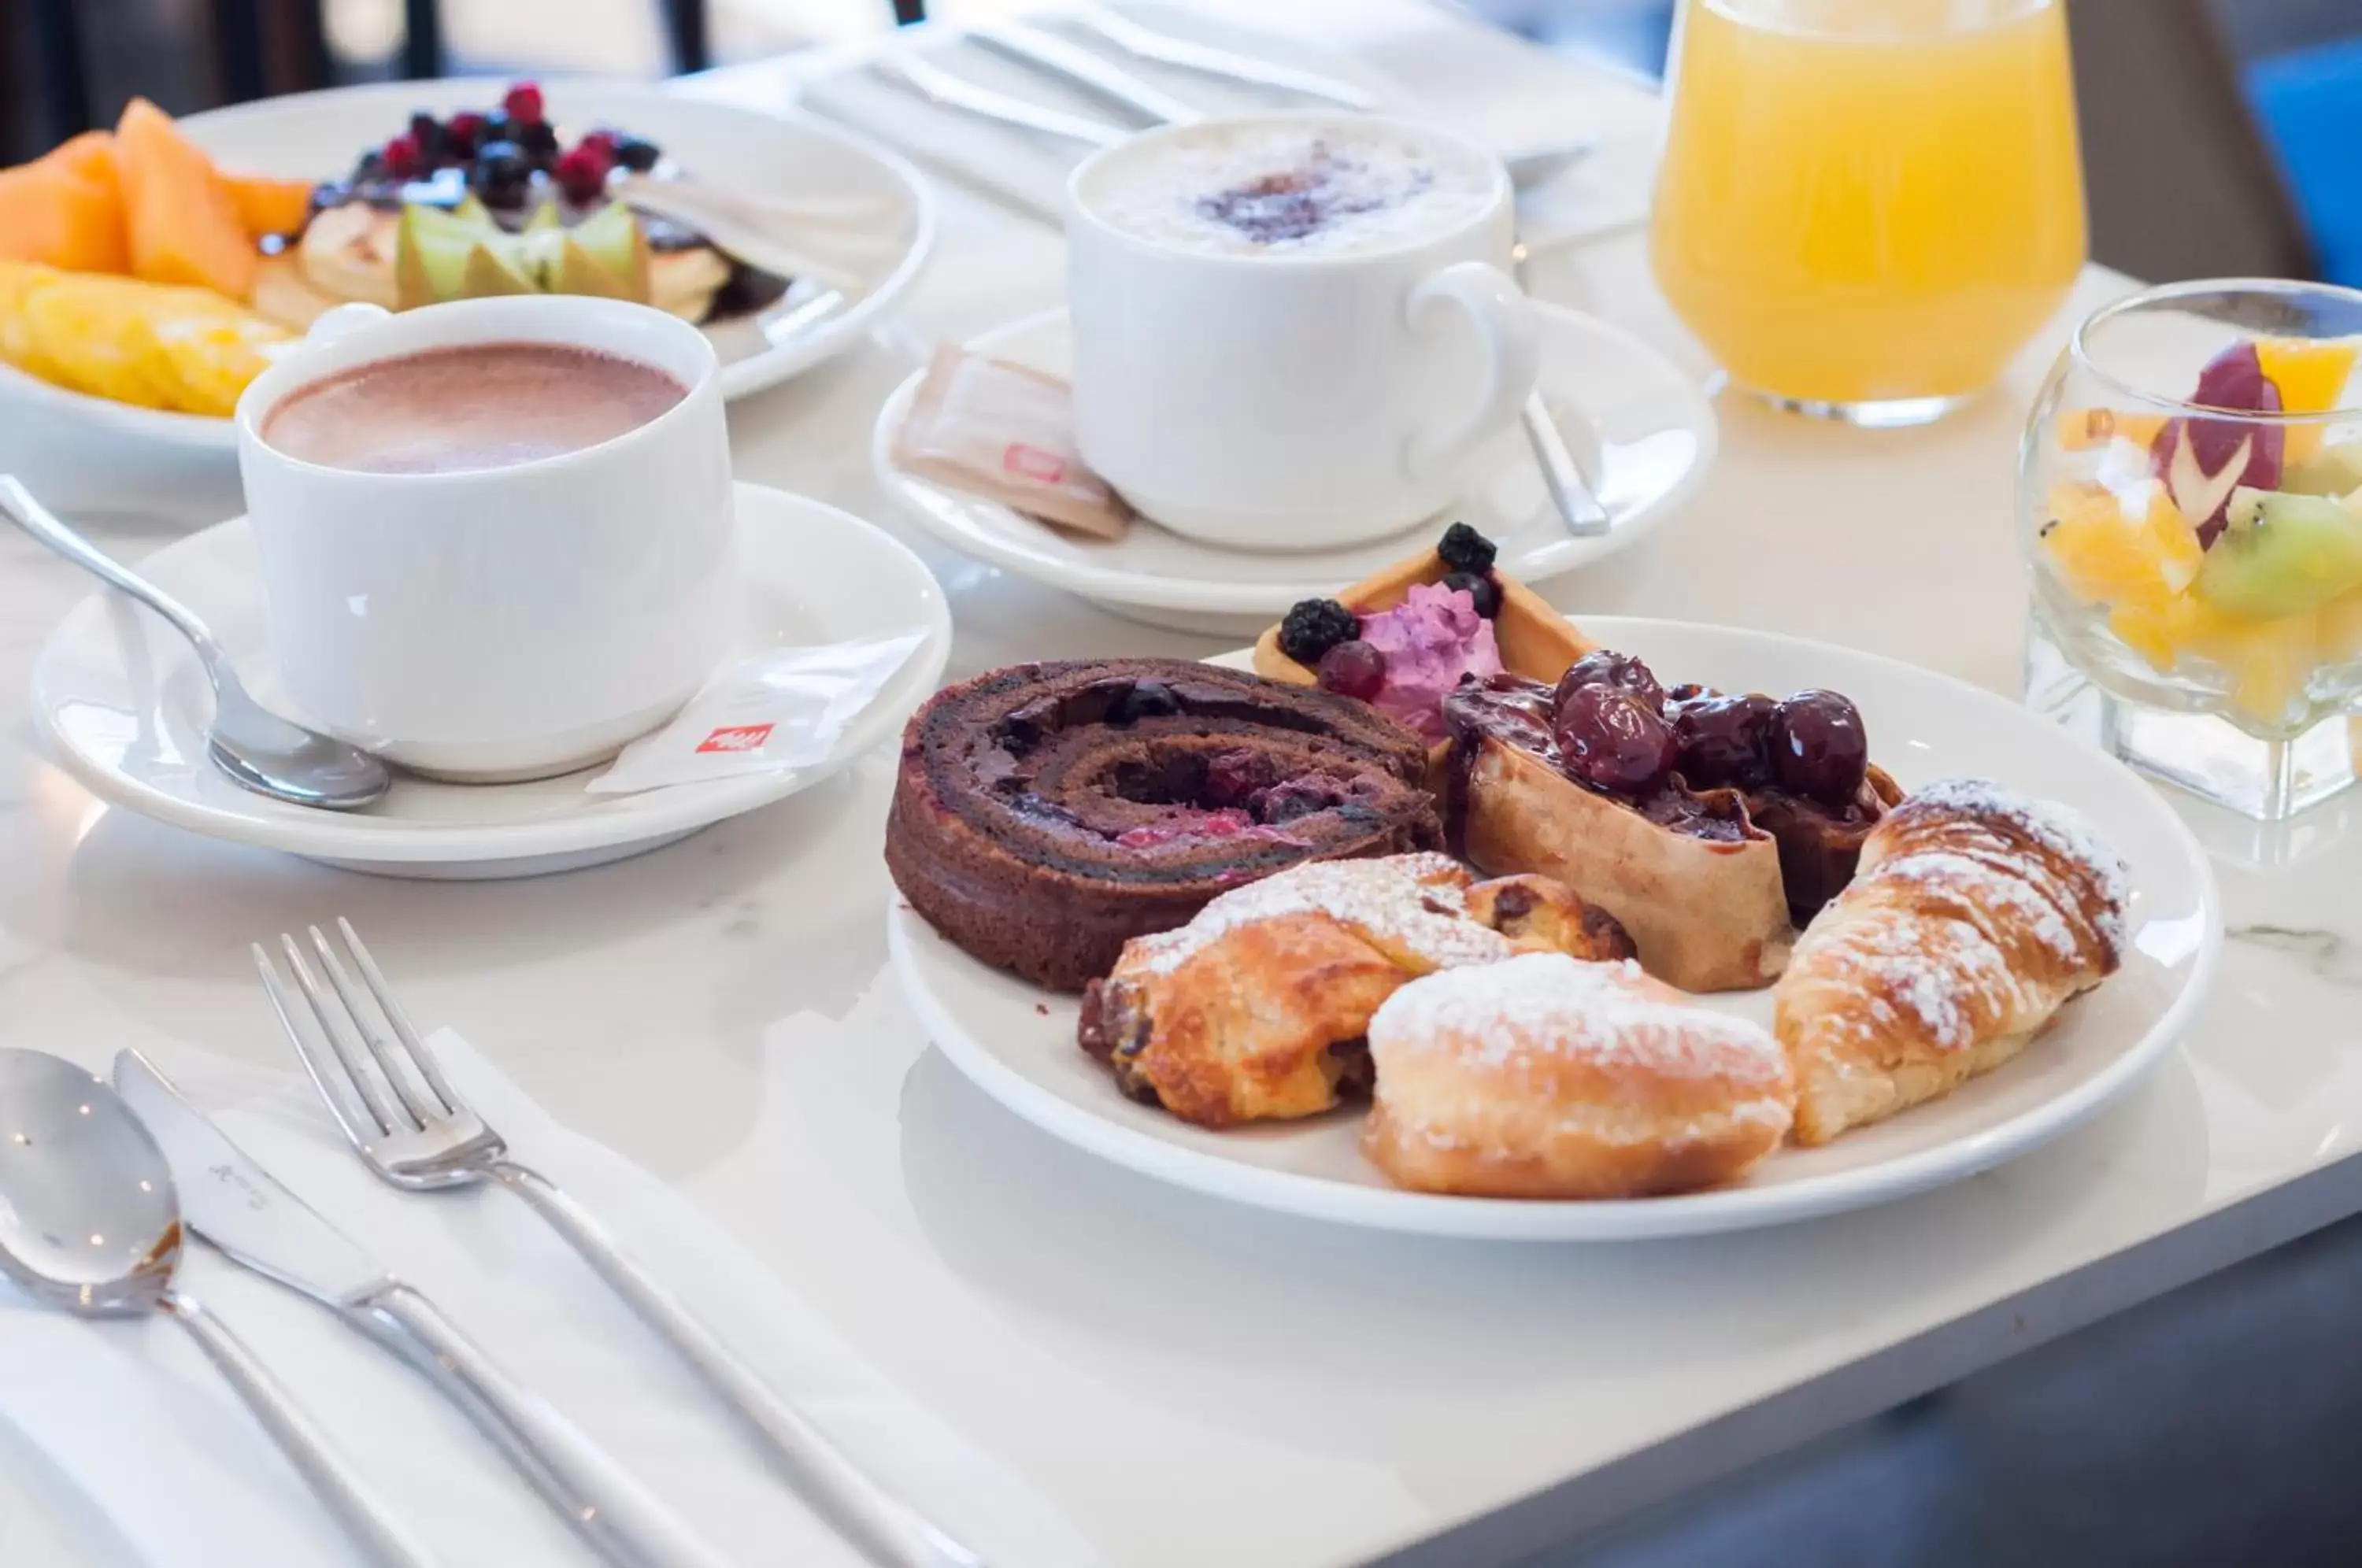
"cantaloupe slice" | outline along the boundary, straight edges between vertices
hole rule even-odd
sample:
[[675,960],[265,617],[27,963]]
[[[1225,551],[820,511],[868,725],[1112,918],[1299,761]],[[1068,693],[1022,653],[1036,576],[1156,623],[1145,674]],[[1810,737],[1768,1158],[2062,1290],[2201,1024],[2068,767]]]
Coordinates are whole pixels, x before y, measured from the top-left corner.
[[303,229],[310,213],[313,182],[248,174],[231,174],[225,178],[241,220],[250,237],[295,234]]
[[119,188],[113,135],[101,129],[75,135],[42,157],[38,162],[108,188]]
[[144,99],[133,99],[116,127],[116,149],[127,212],[131,271],[151,282],[202,286],[240,301],[247,298],[260,258],[227,182],[209,157],[182,136],[169,116]]
[[113,183],[84,179],[66,166],[44,161],[0,171],[0,259],[37,262],[75,271],[122,272],[127,265],[125,212]]

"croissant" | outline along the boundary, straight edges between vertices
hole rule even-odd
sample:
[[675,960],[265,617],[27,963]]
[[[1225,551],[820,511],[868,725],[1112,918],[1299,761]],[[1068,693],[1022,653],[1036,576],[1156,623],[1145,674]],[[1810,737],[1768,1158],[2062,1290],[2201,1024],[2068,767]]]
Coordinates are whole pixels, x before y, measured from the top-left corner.
[[1619,925],[1547,878],[1516,877],[1476,885],[1463,867],[1440,854],[1305,864],[1219,897],[1185,928],[1129,941],[1111,975],[1087,987],[1078,1031],[1081,1047],[1109,1066],[1125,1092],[1204,1127],[1316,1115],[1370,1085],[1367,1024],[1383,1001],[1412,978],[1445,968],[1494,964],[1522,952],[1552,951],[1601,959],[1629,957],[1632,946]]
[[1946,1093],[2021,1053],[2068,1000],[2110,976],[2119,966],[2127,892],[2124,865],[2073,812],[1978,779],[1947,779],[1911,796],[1884,818],[1864,844],[1858,878],[1807,929],[1775,991],[1775,1034],[1787,1052],[1798,1091],[1793,1139],[1812,1145]]

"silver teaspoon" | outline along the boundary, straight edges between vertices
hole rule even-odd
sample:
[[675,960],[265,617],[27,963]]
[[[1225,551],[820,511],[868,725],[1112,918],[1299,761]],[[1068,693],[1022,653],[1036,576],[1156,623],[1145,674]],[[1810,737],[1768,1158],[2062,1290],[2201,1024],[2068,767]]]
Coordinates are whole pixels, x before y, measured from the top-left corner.
[[213,688],[216,708],[207,737],[210,757],[231,779],[250,791],[298,805],[340,811],[365,807],[381,799],[391,786],[391,771],[383,761],[348,744],[294,724],[262,707],[247,691],[220,645],[193,611],[107,556],[46,509],[13,477],[0,474],[0,513],[33,538],[153,610],[191,642]]
[[0,1271],[37,1301],[90,1318],[127,1317],[161,1310],[189,1331],[330,1511],[382,1568],[433,1568],[431,1556],[368,1492],[313,1423],[239,1339],[172,1282],[183,1241],[176,1187],[166,1160],[137,1116],[108,1084],[62,1058],[26,1049],[0,1050]]

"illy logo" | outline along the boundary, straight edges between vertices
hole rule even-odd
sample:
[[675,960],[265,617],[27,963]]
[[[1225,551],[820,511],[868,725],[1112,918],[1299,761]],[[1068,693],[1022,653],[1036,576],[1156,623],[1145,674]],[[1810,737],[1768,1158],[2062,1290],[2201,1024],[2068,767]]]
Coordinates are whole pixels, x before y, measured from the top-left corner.
[[774,724],[767,723],[759,724],[716,728],[696,748],[697,753],[749,753],[759,750],[773,732]]

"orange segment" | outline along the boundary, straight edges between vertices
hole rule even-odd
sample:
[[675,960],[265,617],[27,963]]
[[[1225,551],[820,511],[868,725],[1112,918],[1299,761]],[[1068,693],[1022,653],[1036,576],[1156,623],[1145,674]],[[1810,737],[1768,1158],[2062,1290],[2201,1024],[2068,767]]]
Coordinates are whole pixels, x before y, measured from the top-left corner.
[[[2344,406],[2345,389],[2362,346],[2350,340],[2318,341],[2297,339],[2258,338],[2257,348],[2263,373],[2279,388],[2283,410],[2292,413],[2321,413]],[[2319,427],[2296,425],[2287,431],[2286,459],[2300,462],[2318,450],[2323,435]]]
[[2104,491],[2085,493],[2081,488],[2054,496],[2054,502],[2063,502],[2044,538],[2045,547],[2070,590],[2087,602],[2108,603],[2157,601],[2180,594],[2194,578],[2203,557],[2194,533],[2164,494],[2163,487],[2151,484],[2146,512],[2137,517],[2128,513],[2116,496]]

